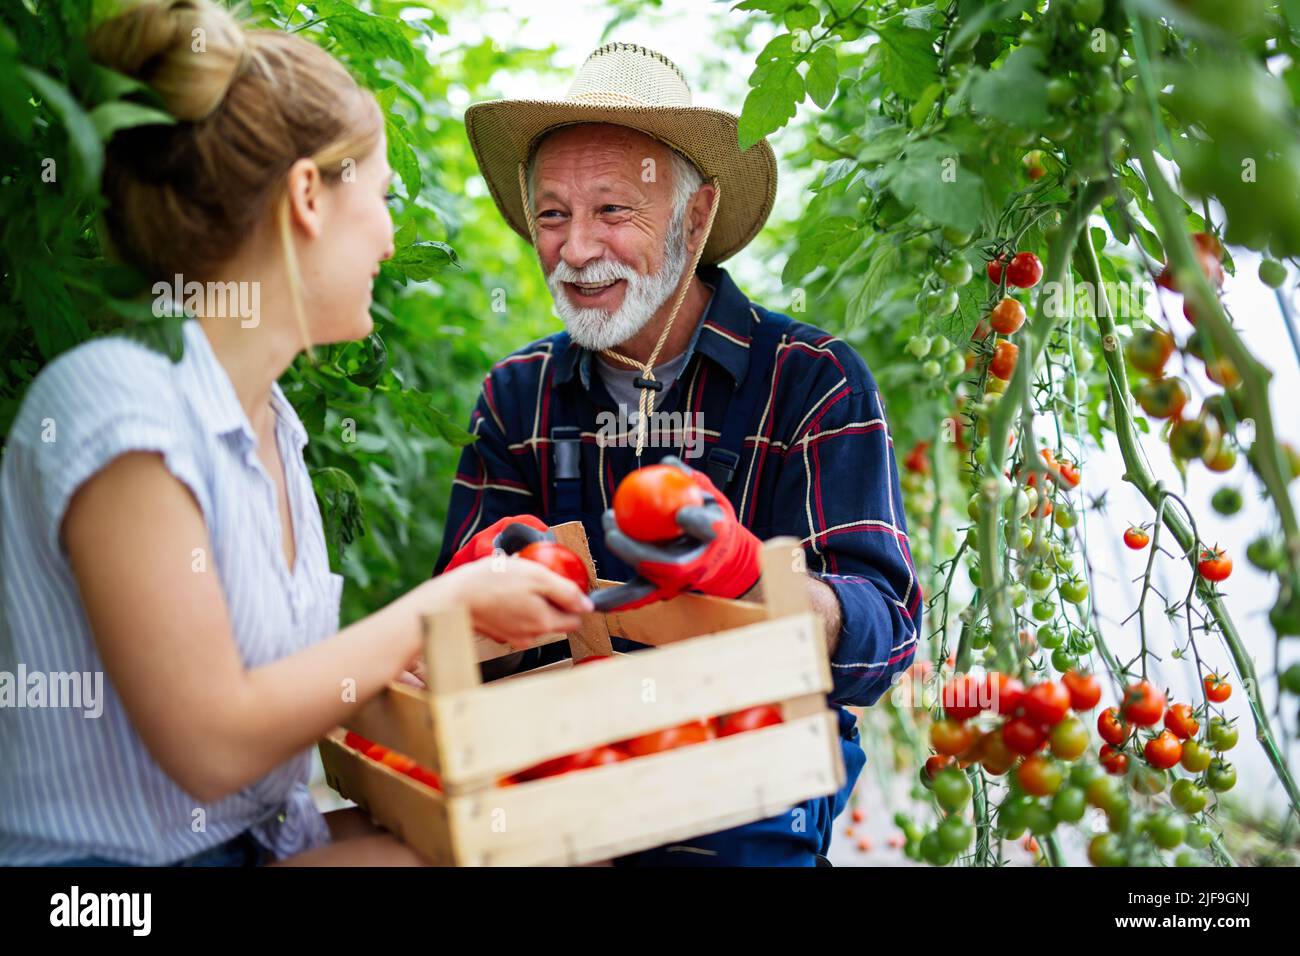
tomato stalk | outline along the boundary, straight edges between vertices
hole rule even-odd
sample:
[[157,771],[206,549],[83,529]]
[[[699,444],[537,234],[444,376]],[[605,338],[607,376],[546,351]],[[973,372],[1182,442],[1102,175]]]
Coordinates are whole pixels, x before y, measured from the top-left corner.
[[[1123,479],[1133,485],[1154,508],[1159,508],[1165,494],[1143,462],[1134,423],[1126,372],[1095,252],[1090,243],[1084,243],[1082,260],[1086,271],[1085,280],[1094,284],[1096,316],[1103,343],[1103,354],[1110,378],[1112,422],[1125,466]],[[1162,523],[1189,557],[1198,595],[1215,620],[1232,657],[1255,723],[1257,735],[1296,813],[1300,816],[1300,793],[1277,743],[1258,696],[1258,680],[1250,657],[1219,595],[1200,579],[1196,569],[1195,535],[1188,523],[1177,511],[1166,509],[1161,512]]]
[[[1054,323],[1054,317],[1045,314],[1051,297],[1040,294],[1034,316],[1026,323],[1021,353],[1005,394],[995,403],[990,414],[987,441],[989,445],[989,473],[995,481],[1002,472],[1011,420],[1030,391],[1030,376],[1039,356],[1044,350]],[[1008,635],[1012,629],[1000,564],[1001,535],[996,534],[1001,499],[995,495],[982,495],[980,503],[980,549],[982,584],[988,596],[991,621],[995,635]],[[1073,207],[1049,242],[1044,288],[1064,284],[1078,234],[1105,193],[1105,184],[1089,182],[1079,194]]]
[[[1255,423],[1255,437],[1248,457],[1275,505],[1284,532],[1287,563],[1282,599],[1300,594],[1300,525],[1288,490],[1287,465],[1274,426],[1268,399],[1268,386],[1273,374],[1252,355],[1230,322],[1201,268],[1177,207],[1177,196],[1154,160],[1153,150],[1155,115],[1150,109],[1135,112],[1136,123],[1131,124],[1133,150],[1151,193],[1157,217],[1153,224],[1176,272],[1180,289],[1191,298],[1197,310],[1198,328],[1206,332],[1215,351],[1231,360],[1240,375],[1245,409]],[[1144,41],[1135,48],[1139,79],[1149,102],[1154,103],[1155,89]],[[1140,36],[1143,24],[1133,15],[1134,34]]]

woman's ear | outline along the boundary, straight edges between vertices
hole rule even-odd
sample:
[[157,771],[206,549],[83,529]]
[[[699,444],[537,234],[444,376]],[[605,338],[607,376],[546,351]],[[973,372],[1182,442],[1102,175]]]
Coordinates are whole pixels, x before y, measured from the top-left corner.
[[715,200],[716,188],[710,183],[705,183],[695,193],[688,206],[686,218],[686,238],[688,252],[693,255],[697,248],[704,240],[704,231],[709,219],[709,212]]
[[319,237],[323,223],[323,182],[320,170],[314,161],[304,158],[296,161],[291,167],[287,176],[287,191],[291,224],[302,231],[310,238]]

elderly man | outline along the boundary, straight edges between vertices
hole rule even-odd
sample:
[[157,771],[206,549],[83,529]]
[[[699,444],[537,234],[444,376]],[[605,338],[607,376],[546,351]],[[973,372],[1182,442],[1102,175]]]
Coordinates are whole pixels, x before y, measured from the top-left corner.
[[[660,53],[617,42],[600,48],[586,61],[565,99],[498,101],[471,106],[465,123],[481,168],[502,215],[534,245],[565,329],[505,357],[489,372],[469,427],[478,439],[464,451],[456,477],[438,570],[488,549],[504,519],[526,515],[550,524],[583,520],[601,576],[624,580],[638,572],[658,585],[649,601],[691,589],[727,597],[755,596],[759,540],[793,534],[807,553],[807,592],[826,629],[848,781],[841,791],[778,817],[619,860],[629,865],[811,865],[825,861],[833,827],[865,762],[854,718],[843,706],[872,704],[911,661],[921,622],[921,594],[911,565],[895,461],[880,395],[862,359],[840,339],[750,302],[717,263],[741,249],[762,227],[775,197],[776,161],[766,141],[740,152],[734,115],[690,105],[690,91],[679,70]],[[622,477],[670,455],[687,459],[719,502],[708,548],[687,566],[644,563],[626,547],[612,547],[600,521]],[[527,651],[513,665],[531,668],[568,654],[563,643]],[[667,409],[669,427],[648,427]],[[620,652],[638,647],[616,639]]]

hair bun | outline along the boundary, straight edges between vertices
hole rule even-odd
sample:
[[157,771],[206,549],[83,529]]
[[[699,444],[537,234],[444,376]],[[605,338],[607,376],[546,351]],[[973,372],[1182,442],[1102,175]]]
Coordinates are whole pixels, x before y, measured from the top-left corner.
[[142,81],[158,94],[167,110],[179,121],[198,121],[218,108],[245,61],[248,39],[242,27],[227,10],[205,0],[145,0],[96,26],[87,41],[94,61]]

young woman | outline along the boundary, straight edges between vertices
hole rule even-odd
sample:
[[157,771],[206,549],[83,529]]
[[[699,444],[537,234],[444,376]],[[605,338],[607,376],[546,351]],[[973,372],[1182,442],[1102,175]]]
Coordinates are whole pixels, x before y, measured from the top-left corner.
[[474,562],[426,582],[364,620],[338,631],[341,577],[329,571],[321,520],[302,455],[306,432],[275,382],[299,353],[316,345],[361,339],[370,331],[371,283],[393,248],[383,121],[376,104],[331,57],[301,37],[242,29],[224,10],[201,0],[144,3],[101,25],[90,39],[95,60],[151,85],[178,122],[123,131],[109,144],[104,175],[109,236],[117,252],[156,282],[200,281],[210,290],[256,290],[257,314],[224,314],[209,301],[184,327],[185,354],[179,363],[116,336],[85,344],[53,362],[34,382],[9,434],[0,477],[0,672],[37,674],[51,686],[76,673],[84,691],[102,681],[102,701],[0,708],[0,863],[217,864],[270,862],[407,863],[419,858],[354,812],[319,814],[306,791],[313,742],[405,669],[420,652],[419,616],[452,601],[465,603],[479,632],[508,643],[576,627],[591,603],[574,585],[529,561]]

